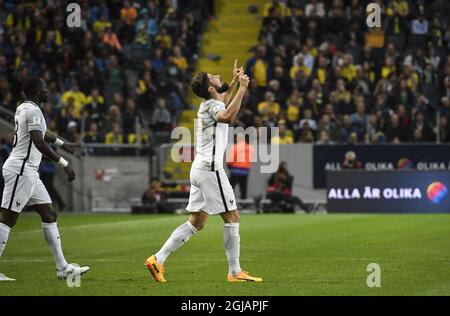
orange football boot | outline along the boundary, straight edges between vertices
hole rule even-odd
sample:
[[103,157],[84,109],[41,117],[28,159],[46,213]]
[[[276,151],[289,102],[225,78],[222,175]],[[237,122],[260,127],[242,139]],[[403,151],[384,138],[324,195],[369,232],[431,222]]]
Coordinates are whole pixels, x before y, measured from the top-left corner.
[[234,276],[230,274],[228,274],[227,278],[228,282],[262,282],[262,278],[258,277],[254,277],[249,275],[248,272],[244,271],[241,271],[238,275]]
[[164,271],[164,266],[161,264],[157,262],[155,255],[151,255],[145,262],[145,264],[155,280],[156,281],[160,283],[164,283],[167,282],[163,275]]

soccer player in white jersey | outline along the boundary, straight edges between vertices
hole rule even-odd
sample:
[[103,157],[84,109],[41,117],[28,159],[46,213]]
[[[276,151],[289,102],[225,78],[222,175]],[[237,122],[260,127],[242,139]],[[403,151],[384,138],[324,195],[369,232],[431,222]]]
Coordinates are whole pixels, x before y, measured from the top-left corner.
[[[214,75],[201,72],[194,77],[191,86],[196,95],[204,99],[199,108],[196,130],[197,141],[195,158],[191,168],[190,177],[191,186],[188,206],[186,208],[190,213],[188,221],[176,228],[166,242],[158,252],[147,259],[145,264],[157,282],[166,282],[164,275],[164,265],[168,256],[184,244],[195,234],[203,228],[209,215],[220,214],[224,222],[224,244],[229,266],[227,278],[228,282],[261,282],[261,278],[252,276],[241,269],[239,260],[240,254],[239,216],[233,191],[223,167],[223,159],[228,140],[228,127],[235,119],[239,111],[244,95],[249,83],[249,78],[243,72],[242,67],[238,68],[236,60],[233,69],[233,79],[230,85],[222,81],[220,75]],[[236,87],[238,89],[233,99],[230,101]]]
[[[53,207],[50,197],[37,172],[43,154],[63,167],[70,181],[75,180],[75,173],[66,160],[54,151],[47,143],[54,143],[72,154],[78,144],[66,143],[52,135],[48,134],[45,119],[39,105],[47,100],[48,91],[44,80],[38,77],[30,77],[24,84],[23,91],[26,97],[25,101],[17,107],[15,114],[15,132],[12,152],[3,167],[4,188],[0,212],[0,258],[8,240],[10,230],[15,224],[20,213],[26,205],[40,215],[45,238],[49,245],[56,264],[57,277],[63,279],[80,275],[88,271],[90,267],[80,267],[76,265],[67,263],[62,251],[60,235],[56,223],[57,215]],[[15,281],[13,280],[0,273],[0,281]]]

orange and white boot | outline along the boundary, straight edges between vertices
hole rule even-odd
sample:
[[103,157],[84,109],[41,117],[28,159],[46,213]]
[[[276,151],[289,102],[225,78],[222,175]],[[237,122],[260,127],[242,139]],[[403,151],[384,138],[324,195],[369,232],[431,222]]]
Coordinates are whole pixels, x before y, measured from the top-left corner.
[[241,271],[238,275],[234,276],[232,274],[228,274],[227,278],[228,282],[261,282],[263,281],[262,278],[258,277],[254,277],[249,275],[248,272],[244,271]]
[[158,262],[157,261],[155,255],[151,255],[145,262],[145,264],[155,280],[156,281],[160,283],[164,283],[168,281],[164,278],[164,265]]

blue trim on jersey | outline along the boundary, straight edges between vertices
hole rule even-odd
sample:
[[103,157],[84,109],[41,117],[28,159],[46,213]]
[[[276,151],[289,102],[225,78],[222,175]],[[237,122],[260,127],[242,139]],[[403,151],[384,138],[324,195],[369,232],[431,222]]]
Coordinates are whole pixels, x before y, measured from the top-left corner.
[[250,169],[244,168],[229,167],[230,173],[231,175],[238,176],[248,176],[250,173]]

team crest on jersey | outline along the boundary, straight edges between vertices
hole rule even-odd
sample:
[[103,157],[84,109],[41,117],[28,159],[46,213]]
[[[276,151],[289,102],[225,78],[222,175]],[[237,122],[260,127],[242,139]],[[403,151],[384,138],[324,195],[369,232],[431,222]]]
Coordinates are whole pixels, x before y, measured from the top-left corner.
[[21,204],[21,202],[20,201],[16,201],[16,205],[18,208]]

